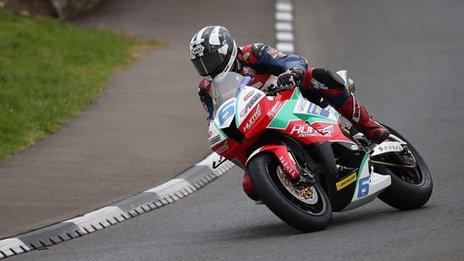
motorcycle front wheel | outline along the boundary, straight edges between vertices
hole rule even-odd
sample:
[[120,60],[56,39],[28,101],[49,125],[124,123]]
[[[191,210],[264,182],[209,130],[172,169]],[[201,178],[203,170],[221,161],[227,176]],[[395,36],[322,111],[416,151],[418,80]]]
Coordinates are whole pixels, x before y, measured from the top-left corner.
[[327,195],[318,181],[311,184],[296,186],[282,170],[277,160],[273,154],[265,153],[256,156],[249,162],[247,170],[250,175],[252,184],[260,198],[272,212],[282,220],[291,226],[303,232],[309,232],[321,230],[328,226],[332,217],[332,208]]

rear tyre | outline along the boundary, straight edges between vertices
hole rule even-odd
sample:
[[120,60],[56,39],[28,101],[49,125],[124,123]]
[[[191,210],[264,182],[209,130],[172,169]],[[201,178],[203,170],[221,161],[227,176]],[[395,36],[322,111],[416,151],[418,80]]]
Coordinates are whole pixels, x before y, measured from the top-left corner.
[[420,208],[429,200],[433,189],[433,183],[431,174],[425,162],[417,150],[412,146],[413,145],[397,132],[391,128],[386,126],[392,134],[406,142],[410,151],[414,156],[417,164],[414,169],[402,168],[396,168],[381,166],[376,166],[376,171],[380,173],[386,174],[391,176],[392,185],[387,188],[378,196],[380,200],[393,207],[402,210],[408,210]]
[[249,162],[247,170],[249,174],[254,188],[259,196],[269,209],[282,220],[291,226],[303,232],[309,232],[321,230],[328,226],[331,220],[332,214],[332,208],[329,200],[325,192],[317,180],[312,186],[308,186],[312,194],[311,202],[309,204],[300,200],[286,188],[281,179],[278,172],[279,165],[274,155],[268,153],[264,153],[256,156]]

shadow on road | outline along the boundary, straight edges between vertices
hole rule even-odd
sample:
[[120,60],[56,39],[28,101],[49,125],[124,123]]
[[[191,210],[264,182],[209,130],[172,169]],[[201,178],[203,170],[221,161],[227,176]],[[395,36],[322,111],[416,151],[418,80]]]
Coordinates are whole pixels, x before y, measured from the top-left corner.
[[210,231],[207,237],[205,237],[205,242],[234,242],[246,240],[258,240],[262,239],[283,237],[303,234],[301,232],[293,228],[282,222],[278,221],[274,223],[259,224],[255,223],[232,227],[227,227],[216,230]]
[[328,228],[322,231],[309,233],[303,233],[291,227],[282,221],[278,220],[276,222],[260,223],[252,222],[238,226],[220,228],[216,230],[210,230],[205,238],[205,242],[235,242],[238,240],[257,240],[292,236],[315,235],[322,233],[329,233],[330,229],[337,230],[340,228],[347,227],[351,224],[358,224],[360,225],[370,223],[381,223],[393,218],[398,219],[408,218],[412,215],[416,216],[433,212],[434,206],[428,206],[428,205],[420,209],[407,211],[400,211],[389,207],[375,208],[376,209],[368,208],[360,209],[349,212],[339,213],[335,213],[332,222]]
[[361,211],[357,210],[352,211],[348,212],[335,213],[332,220],[331,227],[347,225],[353,223],[357,223],[377,221],[381,221],[393,218],[403,218],[410,215],[417,215],[425,211],[429,211],[435,207],[427,205],[419,209],[406,211],[402,211],[386,206],[385,208],[365,209]]

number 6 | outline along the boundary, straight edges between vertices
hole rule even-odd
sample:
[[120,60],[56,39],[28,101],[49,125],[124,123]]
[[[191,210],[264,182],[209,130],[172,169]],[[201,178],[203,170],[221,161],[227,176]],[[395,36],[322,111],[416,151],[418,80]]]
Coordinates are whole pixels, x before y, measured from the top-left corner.
[[358,198],[361,198],[367,195],[368,195],[369,189],[369,177],[365,177],[365,178],[360,179],[358,187]]

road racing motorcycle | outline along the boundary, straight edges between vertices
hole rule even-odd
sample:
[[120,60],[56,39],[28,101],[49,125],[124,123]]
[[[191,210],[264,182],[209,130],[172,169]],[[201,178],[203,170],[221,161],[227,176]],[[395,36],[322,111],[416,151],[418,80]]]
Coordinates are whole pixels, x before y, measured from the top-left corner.
[[[432,179],[428,167],[416,149],[398,132],[387,126],[392,135],[381,144],[373,144],[361,133],[355,130],[346,119],[341,118],[339,113],[322,100],[309,101],[303,97],[298,88],[285,88],[279,89],[272,85],[259,89],[249,86],[252,79],[233,72],[227,72],[214,77],[212,92],[215,115],[209,126],[209,140],[211,149],[222,157],[231,161],[241,168],[245,170],[259,199],[278,217],[295,228],[305,232],[320,230],[330,225],[332,213],[350,210],[371,202],[377,197],[388,205],[401,210],[418,209],[427,202],[432,192]],[[346,71],[337,72],[345,81],[346,87],[350,86]]]

